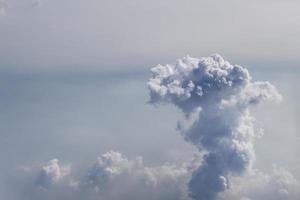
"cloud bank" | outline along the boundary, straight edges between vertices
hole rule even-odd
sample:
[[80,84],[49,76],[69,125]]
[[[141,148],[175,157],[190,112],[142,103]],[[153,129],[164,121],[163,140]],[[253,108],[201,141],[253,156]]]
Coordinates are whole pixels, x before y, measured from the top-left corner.
[[[149,167],[145,166],[141,157],[133,159],[129,159],[117,151],[110,151],[98,157],[95,163],[86,172],[84,176],[76,180],[75,176],[71,171],[71,167],[67,165],[63,165],[56,159],[51,160],[45,165],[40,167],[40,170],[36,169],[30,172],[35,176],[36,184],[32,184],[31,188],[27,190],[26,195],[22,196],[23,199],[53,199],[64,200],[68,199],[107,200],[118,199],[127,200],[137,199],[158,200],[191,200],[188,194],[188,183],[191,178],[192,174],[200,164],[198,155],[188,163],[173,164],[167,163],[157,167]],[[267,175],[255,170],[241,177],[231,177],[230,188],[218,196],[218,200],[272,200],[297,200],[299,196],[299,184],[289,172],[275,167],[271,174]],[[30,182],[25,184],[30,185]]]
[[56,159],[50,160],[47,164],[40,167],[40,169],[31,170],[30,173],[37,174],[35,183],[26,193],[30,191],[28,196],[23,196],[24,199],[85,199],[92,200],[135,199],[149,199],[158,200],[162,199],[183,200],[188,199],[186,187],[190,176],[190,172],[195,162],[187,163],[181,163],[177,165],[168,163],[155,167],[149,167],[145,166],[141,157],[130,159],[116,151],[110,151],[99,156],[94,164],[85,172],[83,176],[77,179],[71,170],[71,166],[63,165]]
[[300,186],[297,180],[289,172],[274,166],[272,172],[269,174],[265,174],[256,170],[254,170],[246,175],[242,177],[233,177],[230,189],[226,192],[220,195],[220,200],[226,200],[230,199],[235,200],[294,200],[299,199],[300,194],[299,190]]

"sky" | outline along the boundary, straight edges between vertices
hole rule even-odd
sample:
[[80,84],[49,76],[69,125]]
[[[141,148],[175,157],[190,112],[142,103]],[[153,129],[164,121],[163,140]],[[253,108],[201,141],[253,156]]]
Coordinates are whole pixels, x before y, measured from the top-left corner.
[[[0,123],[0,198],[12,200],[25,199],[87,199],[124,200],[128,199],[165,200],[170,199],[201,200],[201,197],[193,197],[187,194],[190,177],[199,169],[201,159],[207,149],[203,151],[185,138],[184,133],[178,129],[178,121],[186,121],[184,112],[173,101],[153,106],[147,83],[151,77],[151,69],[158,64],[167,65],[187,55],[197,58],[206,57],[218,52],[232,64],[238,64],[248,69],[254,81],[269,81],[283,97],[281,103],[267,102],[249,108],[259,133],[263,129],[264,135],[254,142],[255,160],[252,168],[258,172],[243,175],[244,179],[232,178],[232,187],[217,197],[210,197],[222,200],[255,200],[280,199],[295,200],[299,197],[300,165],[299,159],[300,147],[300,127],[299,89],[300,61],[298,55],[300,44],[300,25],[299,2],[295,0],[228,0],[224,1],[210,0],[163,0],[157,1],[133,0],[129,2],[113,0],[22,0],[0,0]],[[248,183],[240,188],[236,186],[241,180]],[[260,191],[255,185],[262,186]]]
[[1,37],[1,65],[9,69],[13,67],[19,70],[28,70],[33,69],[41,71],[53,69],[89,69],[93,70],[137,68],[170,62],[187,54],[196,57],[200,55],[209,55],[216,52],[221,53],[231,59],[256,62],[257,60],[273,62],[298,62],[300,21],[298,9],[300,3],[295,0],[255,0],[250,2],[246,0],[209,1],[205,0],[189,0],[184,2],[179,0],[148,1],[144,0],[133,0],[129,2],[113,0],[92,0],[88,2],[81,0],[25,0],[21,1],[13,0],[1,0],[1,21],[0,25]]

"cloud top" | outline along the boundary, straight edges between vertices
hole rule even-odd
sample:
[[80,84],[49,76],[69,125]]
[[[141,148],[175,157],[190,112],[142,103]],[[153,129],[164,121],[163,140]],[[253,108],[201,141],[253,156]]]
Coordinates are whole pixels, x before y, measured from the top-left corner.
[[152,103],[165,102],[169,102],[173,103],[179,107],[185,112],[190,112],[194,109],[200,106],[205,106],[206,102],[219,103],[223,100],[236,96],[239,104],[250,104],[258,102],[264,99],[279,99],[281,98],[275,87],[267,82],[251,82],[252,79],[247,69],[238,65],[232,65],[221,56],[217,54],[215,54],[209,57],[204,57],[199,59],[188,56],[177,60],[174,64],[158,65],[151,69],[152,75],[148,83]]

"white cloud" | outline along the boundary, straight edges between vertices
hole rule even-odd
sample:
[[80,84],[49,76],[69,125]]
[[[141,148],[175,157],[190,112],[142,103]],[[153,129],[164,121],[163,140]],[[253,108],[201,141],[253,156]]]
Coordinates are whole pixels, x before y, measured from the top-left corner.
[[[166,163],[157,167],[148,167],[144,166],[142,158],[138,157],[132,160],[116,151],[110,151],[98,157],[93,166],[78,180],[70,174],[68,167],[59,165],[59,162],[55,159],[49,161],[47,165],[41,167],[40,173],[38,179],[41,180],[41,174],[45,174],[43,179],[42,185],[35,185],[30,193],[26,192],[28,195],[23,199],[70,200],[78,200],[82,199],[91,200],[130,200],[135,199],[158,200],[191,200],[188,196],[188,181],[190,180],[192,172],[196,170],[200,162],[198,155],[188,163],[180,163],[176,164]],[[297,200],[300,192],[299,187],[299,183],[288,171],[274,167],[273,172],[269,174],[265,174],[256,170],[251,170],[242,176],[232,176],[229,183],[225,177],[221,177],[225,187],[230,188],[222,193],[218,193],[217,200],[228,200],[226,199],[238,200]],[[51,187],[44,185],[46,181],[51,183]],[[26,173],[32,173],[33,171],[26,170]],[[43,185],[43,190],[39,189]]]
[[[189,178],[191,169],[194,167],[193,163],[189,164],[183,163],[176,165],[166,163],[157,167],[148,167],[144,166],[143,161],[141,157],[131,160],[120,153],[115,151],[110,151],[100,156],[91,168],[87,171],[83,177],[77,179],[71,175],[69,167],[59,165],[58,159],[50,160],[47,165],[43,166],[39,173],[36,186],[33,185],[32,191],[27,198],[32,199],[42,198],[45,199],[69,199],[88,199],[86,200],[103,199],[107,200],[120,199],[127,200],[144,198],[142,199],[157,200],[163,199],[182,200],[187,200],[187,182]],[[43,190],[38,189],[42,186]]]
[[233,178],[231,189],[220,195],[220,199],[223,200],[230,199],[235,200],[239,200],[243,198],[251,200],[297,200],[300,195],[300,187],[299,183],[289,172],[284,170],[277,167],[274,167],[272,172],[269,174],[265,174],[256,170],[254,170],[248,174],[243,177],[238,178],[238,177]]
[[188,116],[197,110],[201,110],[191,127],[186,130],[181,130],[186,139],[197,147],[201,152],[205,152],[202,163],[197,170],[195,170],[189,183],[189,193],[192,198],[196,200],[215,200],[218,194],[229,189],[231,184],[231,175],[236,176],[241,176],[251,170],[255,159],[254,146],[254,141],[262,132],[256,133],[254,126],[254,117],[250,116],[249,107],[255,105],[265,100],[280,100],[281,96],[273,85],[268,82],[263,82],[253,81],[247,69],[241,66],[231,64],[216,53],[215,55],[198,59],[189,57],[177,60],[174,64],[169,64],[164,66],[160,65],[152,69],[152,76],[148,83],[150,94],[150,103],[157,104],[167,102],[175,105],[179,108]]
[[37,180],[37,183],[39,187],[48,188],[46,187],[51,187],[52,185],[57,183],[66,176],[70,174],[70,166],[63,166],[59,165],[59,160],[57,159],[52,159],[44,166],[42,168],[40,172],[40,174]]
[[89,190],[92,189],[100,198],[109,199],[137,199],[141,198],[154,199],[183,199],[187,196],[185,188],[189,176],[189,172],[186,165],[177,166],[168,163],[158,167],[148,167],[144,166],[142,158],[140,157],[130,160],[118,152],[110,151],[98,158],[96,162],[88,174],[87,181],[82,183],[82,187]]

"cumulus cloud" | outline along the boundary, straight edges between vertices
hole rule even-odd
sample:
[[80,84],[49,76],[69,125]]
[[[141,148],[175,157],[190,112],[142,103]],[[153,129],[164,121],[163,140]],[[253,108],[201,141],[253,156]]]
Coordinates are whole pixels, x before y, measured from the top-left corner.
[[115,180],[118,176],[128,174],[128,175],[137,172],[134,170],[140,170],[142,166],[142,159],[138,158],[134,160],[129,160],[124,156],[121,153],[113,151],[110,151],[97,158],[97,162],[93,165],[92,169],[89,171],[87,180],[90,185],[94,186],[97,190],[106,184]]
[[150,91],[150,102],[153,104],[166,103],[170,103],[175,105],[179,108],[188,116],[197,110],[199,114],[190,128],[181,130],[186,140],[195,145],[201,152],[205,152],[201,165],[195,170],[189,183],[189,194],[191,198],[198,200],[215,200],[221,192],[228,190],[232,187],[231,179],[251,172],[255,158],[254,149],[254,140],[259,134],[255,131],[254,124],[254,117],[250,116],[249,107],[266,100],[280,100],[281,96],[277,91],[275,87],[268,82],[253,81],[247,69],[241,66],[231,64],[219,55],[216,54],[211,56],[198,59],[189,57],[177,60],[175,64],[162,65],[152,68],[152,76],[148,83]]
[[148,167],[144,166],[142,158],[140,157],[130,160],[120,153],[114,151],[110,151],[99,157],[89,172],[87,178],[85,188],[93,189],[97,193],[98,197],[101,197],[105,199],[138,199],[142,198],[153,199],[185,199],[185,188],[189,175],[188,166],[184,164],[180,166],[169,164],[165,164],[158,167]]
[[243,199],[252,200],[295,200],[299,199],[300,195],[300,186],[298,181],[287,171],[274,166],[272,172],[269,174],[265,174],[256,170],[254,170],[250,173],[243,177],[234,177],[232,180],[232,187],[227,191],[220,196],[220,200],[228,200],[226,199],[237,200]]
[[[174,200],[189,200],[188,191],[187,186],[192,174],[200,164],[198,155],[188,163],[174,164],[166,163],[157,167],[148,167],[144,166],[142,158],[129,159],[118,151],[110,151],[98,157],[96,161],[86,173],[86,175],[78,180],[71,176],[70,172],[70,167],[60,165],[57,159],[50,160],[47,164],[41,167],[39,175],[37,179],[40,184],[36,185],[27,199],[68,199],[107,200],[116,199],[129,200],[136,199],[159,200],[171,199]],[[273,171],[269,176],[257,170],[252,170],[244,176],[232,176],[230,186],[226,192],[220,194],[218,200],[225,200],[229,199],[234,200],[285,200],[296,200],[299,196],[299,184],[295,178],[288,172],[275,167]],[[225,178],[220,178],[223,183],[227,183]]]
[[[149,167],[145,166],[141,157],[130,159],[116,151],[110,151],[99,156],[94,164],[87,171],[84,176],[77,180],[71,175],[69,167],[63,166],[55,159],[51,160],[45,165],[41,167],[37,180],[40,184],[34,186],[29,196],[22,197],[25,199],[54,199],[75,200],[79,199],[96,200],[129,200],[136,199],[159,200],[190,200],[188,193],[188,183],[193,173],[201,163],[198,155],[193,158],[190,162],[175,164],[166,163],[160,166],[154,167]],[[296,200],[299,195],[299,184],[290,173],[278,168],[274,168],[272,175],[267,175],[255,170],[242,177],[234,176],[231,180],[229,189],[218,197],[219,200],[225,200],[229,199],[236,200],[278,200]],[[224,177],[222,181],[227,181]],[[51,183],[51,187],[50,185],[44,183]]]
[[44,167],[43,165],[37,180],[37,185],[43,188],[47,188],[52,186],[53,184],[57,183],[61,180],[66,176],[70,174],[70,166],[61,166],[58,159],[51,159]]
[[196,159],[190,163],[184,163],[174,164],[166,163],[160,166],[152,167],[145,166],[141,157],[130,159],[116,151],[110,151],[99,156],[94,164],[86,171],[82,177],[75,176],[71,174],[70,167],[61,165],[57,159],[50,160],[46,165],[42,166],[36,179],[36,183],[31,190],[30,196],[26,199],[77,199],[98,200],[137,199],[162,200],[162,199],[185,200],[189,199],[187,193],[187,184],[191,174],[190,173],[195,167]]

